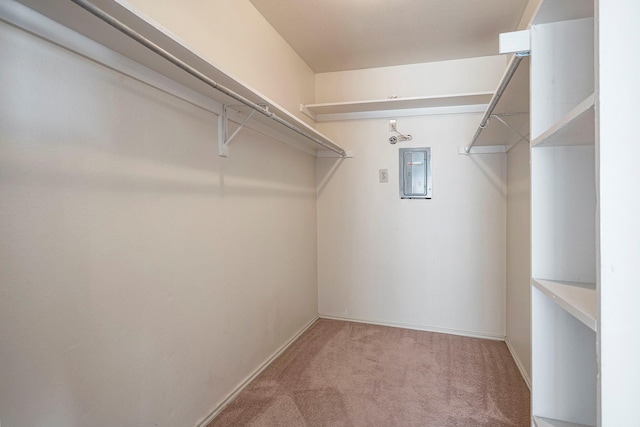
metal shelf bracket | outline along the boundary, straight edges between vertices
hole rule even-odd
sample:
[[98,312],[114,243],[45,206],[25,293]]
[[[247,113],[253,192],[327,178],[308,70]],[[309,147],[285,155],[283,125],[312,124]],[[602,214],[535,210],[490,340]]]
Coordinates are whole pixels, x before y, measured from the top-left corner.
[[231,141],[253,116],[257,110],[252,110],[250,113],[229,137],[228,132],[228,118],[227,109],[234,106],[223,105],[223,109],[222,114],[218,118],[218,148],[219,156],[224,157],[228,157],[228,147]]
[[[523,135],[517,130],[502,119],[500,114],[493,114],[489,117],[496,119],[507,128],[522,139],[523,140],[527,141],[529,143],[530,141],[528,137]],[[529,114],[527,113],[517,113],[520,114]],[[509,115],[518,115],[516,114],[506,114]]]

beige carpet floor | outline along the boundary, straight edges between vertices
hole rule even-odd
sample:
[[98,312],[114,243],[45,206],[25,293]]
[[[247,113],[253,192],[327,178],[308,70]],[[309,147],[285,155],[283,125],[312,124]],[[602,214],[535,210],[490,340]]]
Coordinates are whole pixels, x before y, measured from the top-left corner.
[[428,426],[433,427],[456,426],[530,426],[530,394],[504,342],[357,323],[320,319],[297,340],[250,384],[210,423],[208,427],[231,426]]

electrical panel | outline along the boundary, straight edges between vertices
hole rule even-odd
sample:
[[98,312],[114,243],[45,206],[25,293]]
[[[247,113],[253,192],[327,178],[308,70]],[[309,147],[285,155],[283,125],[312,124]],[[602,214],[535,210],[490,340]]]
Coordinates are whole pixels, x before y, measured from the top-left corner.
[[429,146],[424,148],[403,148],[399,150],[399,169],[400,197],[403,199],[430,199],[432,195],[431,158],[431,150]]

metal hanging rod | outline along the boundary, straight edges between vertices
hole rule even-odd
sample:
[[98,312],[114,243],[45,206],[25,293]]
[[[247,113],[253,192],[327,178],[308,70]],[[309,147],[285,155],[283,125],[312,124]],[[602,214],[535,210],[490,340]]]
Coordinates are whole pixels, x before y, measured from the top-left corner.
[[507,117],[525,115],[530,114],[527,112],[515,112],[513,113],[499,113],[491,114],[492,117]]
[[194,77],[216,90],[230,97],[270,119],[276,122],[321,146],[334,152],[343,157],[347,156],[345,151],[331,146],[273,113],[269,111],[269,109],[252,101],[230,89],[218,83],[148,39],[133,29],[88,1],[84,0],[70,0],[74,3],[116,29],[144,46]]
[[516,54],[505,74],[505,75],[491,100],[489,105],[471,142],[465,149],[465,154],[469,154],[471,149],[476,142],[482,131],[485,127],[502,95],[515,73],[524,56],[528,56],[528,52],[524,53]]

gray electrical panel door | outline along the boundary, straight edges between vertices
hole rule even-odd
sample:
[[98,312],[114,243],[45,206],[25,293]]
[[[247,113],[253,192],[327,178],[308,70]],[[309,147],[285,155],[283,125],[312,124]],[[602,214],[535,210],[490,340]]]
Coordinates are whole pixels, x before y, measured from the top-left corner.
[[431,178],[431,162],[430,147],[424,148],[403,148],[399,150],[400,172],[400,197],[404,199],[421,198],[425,198],[430,199],[432,191]]

